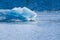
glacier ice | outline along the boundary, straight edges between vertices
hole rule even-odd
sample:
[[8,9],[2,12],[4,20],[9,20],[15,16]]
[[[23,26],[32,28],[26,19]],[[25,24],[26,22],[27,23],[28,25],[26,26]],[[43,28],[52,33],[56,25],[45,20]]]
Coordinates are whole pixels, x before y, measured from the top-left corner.
[[26,7],[20,8],[22,7],[16,7],[14,8],[10,10],[11,9],[7,9],[3,10],[5,9],[1,10],[0,11],[0,21],[28,21],[35,20],[37,15],[34,11],[31,10]]

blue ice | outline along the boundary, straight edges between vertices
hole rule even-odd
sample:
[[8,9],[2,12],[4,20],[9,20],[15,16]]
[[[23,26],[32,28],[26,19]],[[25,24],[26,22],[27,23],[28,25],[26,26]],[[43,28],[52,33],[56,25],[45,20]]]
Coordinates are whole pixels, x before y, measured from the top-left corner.
[[1,10],[0,13],[0,21],[28,21],[35,20],[37,15],[36,12],[33,11],[26,7],[20,8],[22,7],[16,7],[10,10],[9,9],[7,10]]

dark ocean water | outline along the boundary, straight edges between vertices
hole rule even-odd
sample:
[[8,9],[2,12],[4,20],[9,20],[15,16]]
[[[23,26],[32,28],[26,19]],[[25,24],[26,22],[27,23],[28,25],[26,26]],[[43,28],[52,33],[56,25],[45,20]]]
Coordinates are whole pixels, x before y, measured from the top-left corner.
[[29,9],[38,11],[49,10],[60,10],[60,0],[32,0],[34,1],[30,0],[0,0],[0,9],[11,9],[15,7],[24,7],[24,6],[29,8]]

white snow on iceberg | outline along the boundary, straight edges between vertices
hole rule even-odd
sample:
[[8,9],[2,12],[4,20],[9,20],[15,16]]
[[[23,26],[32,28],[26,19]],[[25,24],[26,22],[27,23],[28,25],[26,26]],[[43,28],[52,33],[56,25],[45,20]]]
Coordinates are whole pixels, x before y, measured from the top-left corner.
[[0,21],[26,21],[35,20],[37,15],[34,11],[31,10],[26,7],[20,8],[22,7],[16,7],[10,10],[0,10]]

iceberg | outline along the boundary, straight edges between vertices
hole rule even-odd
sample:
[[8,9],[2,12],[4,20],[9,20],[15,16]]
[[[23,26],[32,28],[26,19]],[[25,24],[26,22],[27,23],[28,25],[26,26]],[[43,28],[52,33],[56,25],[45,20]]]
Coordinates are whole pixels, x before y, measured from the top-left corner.
[[0,10],[0,21],[32,21],[36,19],[37,13],[33,11],[26,7],[20,8],[22,7],[16,7],[10,10],[10,9],[5,10],[7,9],[3,10]]

